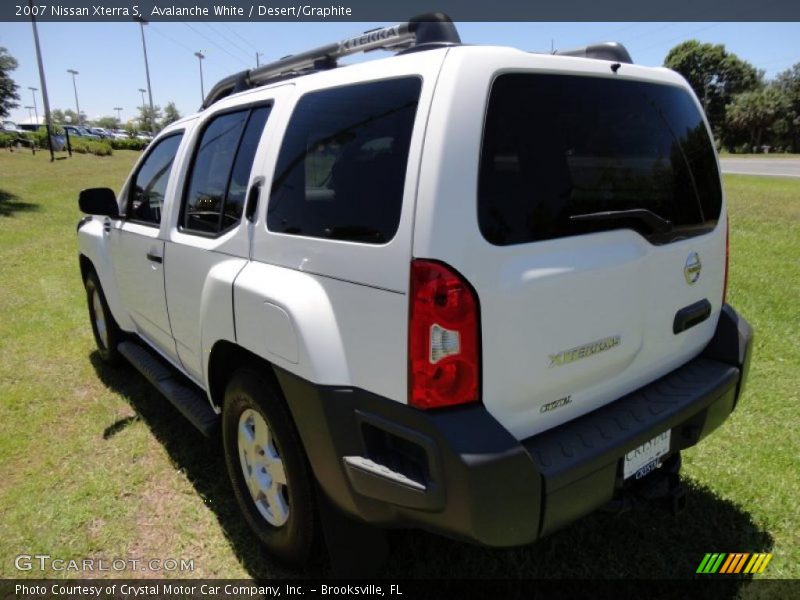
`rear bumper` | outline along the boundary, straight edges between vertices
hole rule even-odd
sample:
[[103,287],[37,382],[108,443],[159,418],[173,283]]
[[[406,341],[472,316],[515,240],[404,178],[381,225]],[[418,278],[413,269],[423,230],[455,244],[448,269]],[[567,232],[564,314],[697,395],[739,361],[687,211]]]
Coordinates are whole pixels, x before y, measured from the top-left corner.
[[622,460],[626,453],[670,428],[670,451],[674,453],[694,445],[719,426],[735,408],[747,375],[752,347],[752,328],[727,304],[723,309],[715,336],[700,356],[662,378],[585,416],[528,439],[518,441],[480,405],[432,412],[420,411],[359,389],[317,386],[281,370],[276,370],[317,479],[329,498],[344,512],[368,522],[385,526],[413,526],[491,546],[510,546],[528,543],[576,520],[610,501],[622,486]]

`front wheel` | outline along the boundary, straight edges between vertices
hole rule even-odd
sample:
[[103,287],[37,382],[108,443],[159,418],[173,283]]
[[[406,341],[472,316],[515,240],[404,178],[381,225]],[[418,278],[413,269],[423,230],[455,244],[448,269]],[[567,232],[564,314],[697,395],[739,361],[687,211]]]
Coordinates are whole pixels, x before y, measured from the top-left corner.
[[88,309],[93,333],[99,355],[106,363],[115,364],[120,363],[121,357],[116,348],[122,337],[122,333],[109,309],[96,273],[92,270],[87,276],[84,282],[87,297]]
[[298,435],[285,405],[270,381],[254,367],[240,370],[233,376],[226,389],[222,421],[223,443],[228,471],[238,503],[249,525],[272,554],[283,561],[300,566],[309,559],[313,551],[317,529],[311,473]]

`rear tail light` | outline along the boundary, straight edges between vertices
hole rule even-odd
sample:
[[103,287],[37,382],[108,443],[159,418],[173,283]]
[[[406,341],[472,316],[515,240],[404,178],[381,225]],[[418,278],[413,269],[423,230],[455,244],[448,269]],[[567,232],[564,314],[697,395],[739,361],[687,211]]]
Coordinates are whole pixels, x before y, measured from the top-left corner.
[[722,302],[726,304],[727,298],[728,278],[729,270],[729,266],[730,244],[729,245],[730,229],[729,219],[726,215],[726,239],[725,262],[724,280]]
[[478,301],[472,288],[460,275],[444,264],[422,260],[413,260],[411,267],[409,341],[409,403],[417,408],[430,409],[479,401],[480,353]]

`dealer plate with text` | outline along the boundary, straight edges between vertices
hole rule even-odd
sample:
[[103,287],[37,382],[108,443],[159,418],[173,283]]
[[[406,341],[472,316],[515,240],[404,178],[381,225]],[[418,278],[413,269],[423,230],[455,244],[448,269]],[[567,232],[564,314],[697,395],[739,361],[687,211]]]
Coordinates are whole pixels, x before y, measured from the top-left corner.
[[623,460],[623,479],[633,478],[640,479],[660,466],[660,459],[664,456],[669,453],[670,446],[671,430],[667,430],[627,453]]

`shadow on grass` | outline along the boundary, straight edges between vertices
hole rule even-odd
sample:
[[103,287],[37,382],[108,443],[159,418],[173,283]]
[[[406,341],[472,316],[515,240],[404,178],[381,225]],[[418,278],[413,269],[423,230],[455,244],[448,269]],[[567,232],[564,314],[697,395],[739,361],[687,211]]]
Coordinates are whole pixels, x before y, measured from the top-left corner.
[[[689,480],[688,508],[676,516],[649,504],[622,514],[596,513],[534,544],[514,549],[491,549],[454,541],[420,531],[397,531],[390,534],[391,558],[382,575],[395,578],[588,579],[611,578],[642,579],[677,579],[694,578],[697,567],[707,552],[768,552],[774,544],[771,535],[758,527],[749,513],[705,487]],[[104,364],[96,352],[90,357],[96,372],[106,386],[128,399],[132,407],[168,452],[176,468],[181,469],[215,515],[234,552],[246,571],[255,578],[331,576],[326,567],[318,566],[300,573],[282,568],[265,554],[240,514],[228,479],[220,439],[205,439],[141,376],[128,366],[114,368]],[[135,421],[136,417],[107,425],[106,432],[114,433]],[[742,580],[731,581],[730,591],[714,597],[733,597]]]
[[0,217],[9,217],[18,212],[30,212],[39,210],[39,205],[22,201],[14,194],[1,189],[0,190]]

